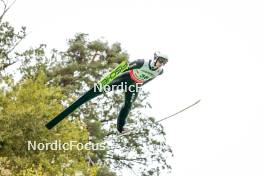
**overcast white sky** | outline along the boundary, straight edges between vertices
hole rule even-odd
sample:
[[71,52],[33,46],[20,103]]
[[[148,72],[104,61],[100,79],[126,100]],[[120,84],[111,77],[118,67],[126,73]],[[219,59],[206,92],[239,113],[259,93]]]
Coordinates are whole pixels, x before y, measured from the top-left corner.
[[172,146],[175,156],[172,161],[173,171],[171,175],[184,176],[235,176],[264,176],[264,127],[263,93],[264,57],[264,2],[260,0],[225,0],[219,1],[199,0],[130,0],[98,0],[94,1],[88,0],[56,0],[18,0],[7,15],[7,19],[18,27],[24,24],[31,33],[23,44],[25,46],[35,46],[40,43],[46,43],[51,48],[65,49],[65,40],[70,38],[77,32],[89,33],[92,39],[103,38],[111,42],[121,42],[122,46],[130,55],[131,60],[142,58],[152,58],[154,50],[159,50],[168,54],[170,58],[163,75],[147,85],[145,89],[152,93],[150,100],[154,108],[146,113],[149,115],[154,114],[159,118],[169,115],[192,103],[198,99],[202,99],[200,104],[170,120],[163,123],[167,133],[168,143]]

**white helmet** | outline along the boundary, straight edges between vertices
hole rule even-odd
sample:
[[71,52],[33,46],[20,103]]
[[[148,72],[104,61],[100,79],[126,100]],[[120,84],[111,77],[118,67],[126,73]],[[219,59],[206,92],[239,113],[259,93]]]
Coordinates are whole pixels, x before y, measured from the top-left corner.
[[156,62],[159,60],[164,66],[168,61],[168,56],[164,54],[162,54],[162,53],[158,51],[154,53],[154,65],[156,65]]

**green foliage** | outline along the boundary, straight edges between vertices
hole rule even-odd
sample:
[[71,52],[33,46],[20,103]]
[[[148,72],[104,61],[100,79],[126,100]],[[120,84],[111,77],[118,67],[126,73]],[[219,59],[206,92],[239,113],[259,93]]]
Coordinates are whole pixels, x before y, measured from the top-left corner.
[[0,25],[0,73],[6,69],[8,67],[12,65],[18,61],[18,54],[16,53],[14,53],[14,51],[18,44],[25,38],[26,34],[26,28],[24,27],[21,28],[19,32],[16,32],[14,28],[8,23],[10,22],[1,22]]
[[[81,129],[79,125],[70,122],[66,120],[59,127],[52,131],[45,128],[44,125],[47,121],[49,119],[58,113],[63,108],[59,101],[64,98],[58,87],[49,87],[45,85],[46,81],[46,75],[41,71],[37,76],[35,80],[25,79],[15,86],[10,91],[1,93],[1,102],[0,133],[1,139],[0,158],[7,157],[9,161],[9,165],[6,169],[11,170],[13,174],[21,174],[26,173],[30,174],[32,167],[35,169],[41,167],[44,173],[56,174],[60,174],[64,173],[73,174],[75,171],[80,170],[86,173],[89,168],[84,157],[79,157],[89,154],[89,152],[84,150],[70,150],[66,152],[49,150],[28,150],[28,141],[35,141],[38,143],[51,143],[55,141],[61,141],[61,143],[66,143],[72,140],[81,143],[87,143],[88,136],[85,129]],[[69,165],[64,168],[63,165]]]
[[106,167],[100,167],[97,172],[97,175],[95,176],[115,176],[117,175],[113,172],[110,172],[108,168]]

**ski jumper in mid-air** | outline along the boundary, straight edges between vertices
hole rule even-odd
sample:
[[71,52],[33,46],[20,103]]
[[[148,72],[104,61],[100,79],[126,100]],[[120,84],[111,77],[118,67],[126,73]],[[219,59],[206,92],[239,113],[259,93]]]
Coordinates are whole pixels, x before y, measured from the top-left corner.
[[[122,73],[113,80],[112,80],[108,86],[112,91],[119,86],[117,85],[125,85],[131,88],[125,89],[125,101],[121,109],[117,118],[117,130],[121,133],[125,132],[124,126],[128,115],[132,106],[132,104],[138,96],[138,86],[140,87],[152,80],[159,75],[163,74],[163,67],[168,61],[168,57],[160,52],[155,52],[153,60],[148,60],[140,59],[129,63],[129,67]],[[70,104],[71,112],[67,111],[68,108],[57,116],[66,116],[74,110],[76,109],[82,104],[102,94],[105,91],[101,91],[95,86],[87,92],[79,99],[71,105]],[[49,122],[46,126],[49,130],[60,121],[54,122],[56,123]]]

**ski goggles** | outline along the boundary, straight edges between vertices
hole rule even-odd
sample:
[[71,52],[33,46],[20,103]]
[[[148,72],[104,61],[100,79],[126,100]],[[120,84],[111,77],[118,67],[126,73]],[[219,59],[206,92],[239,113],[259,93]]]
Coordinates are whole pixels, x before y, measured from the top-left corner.
[[161,64],[165,65],[168,61],[168,59],[161,57],[157,58],[157,59]]

